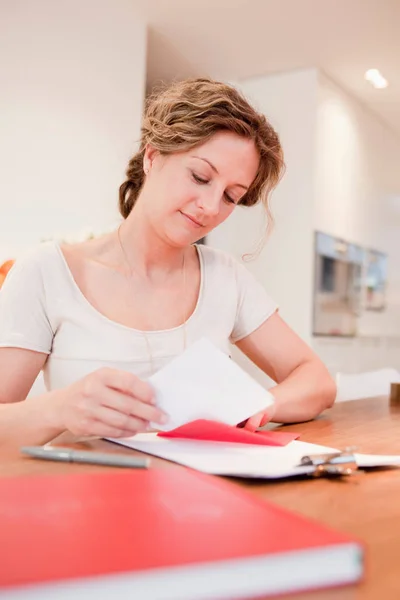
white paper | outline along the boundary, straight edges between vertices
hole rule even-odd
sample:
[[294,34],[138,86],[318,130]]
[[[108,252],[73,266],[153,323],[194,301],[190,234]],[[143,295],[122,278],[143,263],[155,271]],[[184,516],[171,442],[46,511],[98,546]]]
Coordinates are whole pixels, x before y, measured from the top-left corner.
[[[144,433],[132,437],[111,440],[122,445],[156,456],[211,474],[252,478],[277,479],[307,474],[313,472],[313,467],[306,465],[299,467],[301,458],[307,455],[333,453],[339,451],[333,448],[295,440],[283,447],[267,446],[244,444],[163,438],[154,433]],[[360,468],[394,466],[400,466],[400,456],[386,455],[373,455],[355,454],[357,464]]]
[[269,407],[274,401],[273,396],[259,384],[236,363],[204,337],[192,345],[182,354],[152,376],[148,380],[155,389],[157,404],[169,417],[169,421],[163,426],[153,423],[153,428],[170,430],[196,419],[207,419],[219,421],[231,425],[235,425],[256,413]]
[[305,455],[318,453],[335,452],[334,449],[303,442],[293,441],[284,447],[253,445],[247,444],[176,439],[159,437],[156,433],[144,433],[132,437],[111,440],[126,446],[156,456],[211,474],[226,475],[242,477],[273,478],[285,477],[307,473],[313,470],[309,466],[297,467],[301,459]]
[[353,456],[355,456],[357,465],[361,468],[385,467],[392,466],[400,466],[400,455],[376,455],[358,454],[358,453]]

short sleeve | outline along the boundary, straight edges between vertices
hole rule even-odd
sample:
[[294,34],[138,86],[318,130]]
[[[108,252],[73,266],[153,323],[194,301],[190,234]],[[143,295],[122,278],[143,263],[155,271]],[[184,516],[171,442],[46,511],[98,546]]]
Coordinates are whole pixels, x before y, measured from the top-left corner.
[[232,343],[236,343],[254,331],[268,319],[273,314],[278,310],[278,306],[269,296],[264,288],[251,272],[239,263],[236,263],[237,301],[237,309],[234,327],[230,337]]
[[47,315],[46,304],[46,298],[40,260],[33,254],[18,260],[8,274],[0,292],[0,347],[9,347],[22,348],[50,354],[54,335]]

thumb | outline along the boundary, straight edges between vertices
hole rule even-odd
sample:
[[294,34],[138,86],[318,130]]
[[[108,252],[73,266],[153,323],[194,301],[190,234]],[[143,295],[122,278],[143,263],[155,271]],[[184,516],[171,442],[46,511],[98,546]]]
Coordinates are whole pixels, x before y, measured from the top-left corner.
[[259,426],[262,427],[272,420],[273,417],[275,413],[275,404],[273,404],[264,411],[263,410],[261,422]]
[[261,422],[264,414],[264,412],[259,412],[249,418],[246,422],[244,426],[244,429],[254,432],[255,432],[258,427],[260,427]]

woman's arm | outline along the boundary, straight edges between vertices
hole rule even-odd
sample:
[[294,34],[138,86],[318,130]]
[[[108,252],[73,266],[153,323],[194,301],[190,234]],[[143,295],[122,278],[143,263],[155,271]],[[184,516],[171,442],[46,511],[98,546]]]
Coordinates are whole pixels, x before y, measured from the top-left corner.
[[24,399],[47,356],[21,349],[0,348],[0,448],[15,449],[23,445],[44,444],[66,430],[77,436],[127,437],[148,429],[150,423],[165,423],[168,417],[155,405],[154,393],[149,383],[141,380],[131,373],[109,368],[100,368],[65,388],[55,390],[36,397]]
[[60,434],[65,429],[57,425],[57,416],[55,410],[51,410],[50,403],[51,401],[50,394],[44,394],[40,396],[11,404],[0,404],[0,448],[15,449],[25,445],[41,445],[50,441]]
[[22,348],[4,347],[0,349],[0,405],[3,403],[14,403],[19,402],[25,399],[29,393],[36,379],[43,367],[47,359],[47,354]]
[[[255,331],[235,344],[247,356],[262,370],[278,384],[270,390],[276,400],[276,404],[273,415],[273,420],[284,423],[306,421],[315,417],[325,409],[331,407],[336,397],[336,386],[332,378],[324,365],[318,357],[284,321],[276,312]],[[258,414],[248,420],[246,427],[254,429],[269,420],[270,416]]]
[[48,394],[34,398],[26,398],[36,378],[46,362],[47,354],[19,348],[0,348],[0,446],[14,447],[33,444],[42,444],[52,439],[62,432],[61,428],[56,425],[53,411],[49,409],[51,399]]

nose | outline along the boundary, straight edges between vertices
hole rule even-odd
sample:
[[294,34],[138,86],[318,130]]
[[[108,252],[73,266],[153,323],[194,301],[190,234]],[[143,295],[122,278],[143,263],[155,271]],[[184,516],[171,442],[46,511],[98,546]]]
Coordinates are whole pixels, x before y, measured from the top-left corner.
[[200,209],[204,212],[204,214],[210,217],[214,217],[218,215],[220,210],[220,193],[216,190],[207,190],[207,192],[201,194],[198,200],[198,205]]

